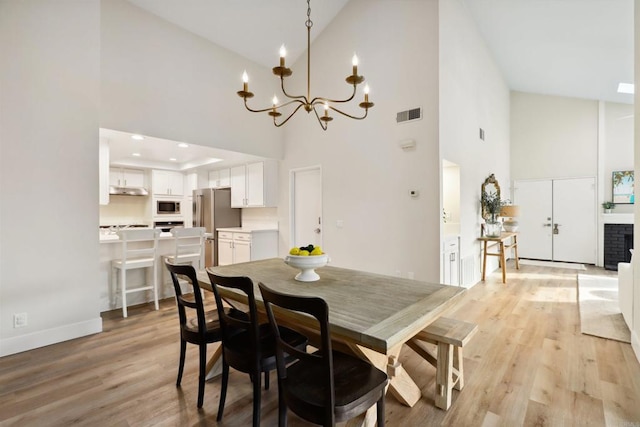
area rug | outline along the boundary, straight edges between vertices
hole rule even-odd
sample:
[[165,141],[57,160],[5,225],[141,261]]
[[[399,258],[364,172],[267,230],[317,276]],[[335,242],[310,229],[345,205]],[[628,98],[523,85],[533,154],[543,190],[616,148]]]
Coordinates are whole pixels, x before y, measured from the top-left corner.
[[524,259],[520,259],[519,263],[524,265],[543,266],[545,267],[560,268],[579,270],[586,270],[586,268],[583,264],[575,263],[556,262]]
[[618,279],[614,277],[595,276],[578,274],[578,300],[582,333],[609,339],[630,343],[630,333],[621,313],[618,302]]

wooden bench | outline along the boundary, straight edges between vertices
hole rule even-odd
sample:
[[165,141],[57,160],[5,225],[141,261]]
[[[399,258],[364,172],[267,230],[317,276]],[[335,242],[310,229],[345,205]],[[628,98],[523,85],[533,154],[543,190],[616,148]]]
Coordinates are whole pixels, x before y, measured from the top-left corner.
[[[407,342],[407,345],[436,368],[436,383],[435,406],[447,411],[451,405],[452,388],[460,390],[464,387],[463,370],[463,353],[462,349],[477,331],[478,327],[476,324],[449,318],[441,317],[435,321]],[[432,350],[425,346],[425,342],[437,345],[437,355]]]

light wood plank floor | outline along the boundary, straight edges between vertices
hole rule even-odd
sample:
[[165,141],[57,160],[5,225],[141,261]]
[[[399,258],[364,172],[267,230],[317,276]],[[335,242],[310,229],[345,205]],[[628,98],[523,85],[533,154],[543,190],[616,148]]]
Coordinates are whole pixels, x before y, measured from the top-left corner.
[[[456,426],[640,426],[640,367],[629,344],[584,335],[580,333],[576,294],[577,271],[524,265],[518,273],[510,262],[507,285],[502,284],[499,272],[472,288],[449,316],[478,323],[480,330],[465,349],[465,388],[462,392],[454,391],[452,408],[446,412],[434,407],[435,369],[406,347],[400,359],[422,390],[423,396],[414,408],[404,407],[391,396],[387,397],[386,420],[389,426],[445,425]],[[129,318],[121,319],[119,311],[104,313],[104,333],[11,356],[0,358],[0,425],[33,426],[174,426],[215,425],[219,392],[219,380],[206,383],[204,409],[197,411],[197,350],[190,345],[182,388],[175,388],[178,354],[177,318],[173,300],[164,300],[158,313],[149,304],[131,309]],[[248,377],[232,371],[223,426],[248,426],[251,418],[251,387]],[[277,386],[272,372],[272,389],[263,393],[262,426],[277,426]],[[306,425],[294,416],[290,416],[290,426]],[[600,269],[590,268],[588,274],[612,274]]]

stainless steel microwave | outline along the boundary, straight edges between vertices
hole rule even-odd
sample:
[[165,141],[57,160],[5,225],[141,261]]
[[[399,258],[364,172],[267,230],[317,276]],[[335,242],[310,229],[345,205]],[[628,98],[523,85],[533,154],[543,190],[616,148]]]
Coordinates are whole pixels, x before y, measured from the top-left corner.
[[177,215],[181,213],[181,201],[156,200],[156,215]]

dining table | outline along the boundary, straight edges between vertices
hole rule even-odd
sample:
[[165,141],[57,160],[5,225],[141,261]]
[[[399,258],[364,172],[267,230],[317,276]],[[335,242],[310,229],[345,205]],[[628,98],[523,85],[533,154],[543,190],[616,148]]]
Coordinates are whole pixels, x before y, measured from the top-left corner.
[[[294,280],[298,270],[289,266],[280,257],[256,261],[208,268],[214,274],[225,276],[248,276],[253,282],[257,308],[264,314],[264,305],[257,283],[261,283],[276,291],[303,296],[316,296],[325,300],[329,308],[329,321],[332,343],[335,349],[350,352],[368,361],[389,375],[389,392],[402,403],[412,408],[421,397],[421,390],[403,368],[399,358],[402,346],[453,306],[465,291],[464,288],[332,266],[326,266],[316,269],[320,279],[311,283]],[[308,328],[308,332],[319,334],[311,318],[299,313],[286,313],[285,321]],[[243,303],[247,302],[246,295],[227,288],[220,288],[221,295],[227,300]],[[213,291],[206,269],[197,272],[200,285],[203,289]],[[208,368],[214,370],[220,364],[221,352],[219,348],[209,361]],[[361,424],[375,425],[375,410],[370,410]]]

